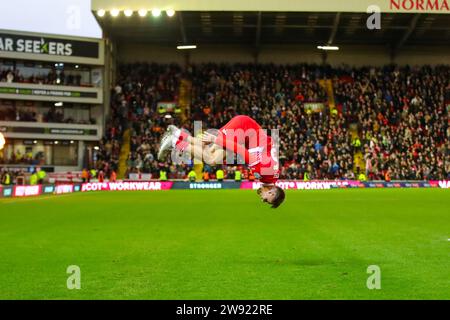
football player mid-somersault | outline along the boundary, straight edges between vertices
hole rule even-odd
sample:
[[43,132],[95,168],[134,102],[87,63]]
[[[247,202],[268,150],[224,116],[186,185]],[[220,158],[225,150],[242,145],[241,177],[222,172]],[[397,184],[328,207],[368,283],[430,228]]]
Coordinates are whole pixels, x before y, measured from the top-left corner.
[[214,134],[206,132],[199,138],[192,137],[189,133],[170,124],[161,140],[158,159],[163,162],[174,149],[188,155],[192,158],[199,160],[211,165],[224,163],[228,150],[238,155],[242,158],[253,174],[263,185],[256,191],[263,202],[269,203],[273,209],[279,207],[285,198],[285,193],[281,188],[275,185],[279,175],[279,163],[276,149],[272,140],[255,120],[247,116],[240,115],[233,118],[225,125]]

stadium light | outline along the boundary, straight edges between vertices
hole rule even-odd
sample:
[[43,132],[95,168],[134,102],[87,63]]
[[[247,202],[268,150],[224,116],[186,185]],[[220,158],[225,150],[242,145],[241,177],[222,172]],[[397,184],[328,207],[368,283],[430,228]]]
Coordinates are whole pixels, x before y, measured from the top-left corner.
[[144,17],[147,15],[147,10],[145,9],[142,9],[138,10],[138,12],[139,16]]
[[57,102],[53,104],[55,105],[53,106],[58,107],[62,107],[63,106],[63,102]]
[[159,17],[161,14],[161,10],[156,8],[154,9],[152,9],[152,16],[155,17]]
[[178,48],[176,49],[180,50],[195,49],[198,47],[195,45],[180,45],[176,47]]
[[171,9],[167,9],[169,10],[166,10],[166,13],[168,17],[173,17],[175,14],[175,10]]
[[110,12],[111,16],[116,17],[119,15],[120,11],[121,10],[116,9],[112,9]]
[[98,151],[99,150],[100,150],[99,146],[94,146],[94,150]]
[[323,46],[317,46],[318,49],[325,50],[335,50],[333,51],[339,50],[339,47],[337,46],[330,46],[327,45]]
[[100,9],[98,10],[97,11],[97,16],[102,17],[105,15],[106,11],[104,9]]
[[125,9],[127,10],[124,10],[124,15],[127,17],[131,17],[133,15],[133,11],[129,9]]

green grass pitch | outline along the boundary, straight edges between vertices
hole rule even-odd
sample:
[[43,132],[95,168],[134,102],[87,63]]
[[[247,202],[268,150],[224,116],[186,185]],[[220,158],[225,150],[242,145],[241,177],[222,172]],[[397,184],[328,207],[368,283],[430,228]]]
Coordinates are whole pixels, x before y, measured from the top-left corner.
[[[0,299],[450,299],[450,191],[441,189],[335,189],[315,191],[288,191],[285,204],[275,210],[260,202],[253,191],[234,190],[224,191],[198,190],[149,192],[85,193],[22,199],[0,199]],[[68,265],[78,265],[81,269],[81,290],[69,290],[66,286]],[[378,265],[381,270],[381,290],[369,290],[366,285],[368,265]]]

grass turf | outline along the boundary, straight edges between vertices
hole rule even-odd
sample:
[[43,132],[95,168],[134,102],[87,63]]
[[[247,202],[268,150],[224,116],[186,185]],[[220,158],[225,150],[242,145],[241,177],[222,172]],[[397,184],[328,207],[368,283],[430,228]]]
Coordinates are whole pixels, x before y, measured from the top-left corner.
[[[36,198],[0,200],[0,299],[450,299],[450,191],[440,189],[340,189],[324,191],[288,191],[286,203],[274,211],[259,201],[252,191],[233,190],[225,191],[196,190],[159,192],[84,193]],[[77,264],[81,269],[81,290],[68,290],[66,286],[66,267]],[[366,288],[367,267],[374,264],[381,268],[381,290],[370,290]]]

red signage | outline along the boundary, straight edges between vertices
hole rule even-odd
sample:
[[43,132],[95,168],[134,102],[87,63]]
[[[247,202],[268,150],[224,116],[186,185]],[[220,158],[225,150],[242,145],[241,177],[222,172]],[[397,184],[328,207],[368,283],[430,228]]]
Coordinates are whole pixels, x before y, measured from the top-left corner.
[[426,12],[433,11],[439,12],[444,11],[450,11],[449,0],[390,0],[390,9],[396,11],[394,10],[405,11],[422,11]]
[[110,182],[86,183],[82,185],[81,190],[82,192],[91,191],[144,191],[165,190],[169,190],[172,186],[172,182],[165,182],[153,181],[151,182]]
[[41,185],[34,185],[30,186],[18,186],[14,187],[14,196],[17,197],[35,196],[41,194]]

